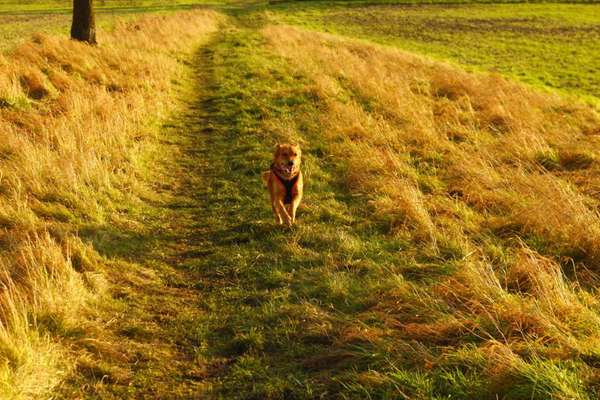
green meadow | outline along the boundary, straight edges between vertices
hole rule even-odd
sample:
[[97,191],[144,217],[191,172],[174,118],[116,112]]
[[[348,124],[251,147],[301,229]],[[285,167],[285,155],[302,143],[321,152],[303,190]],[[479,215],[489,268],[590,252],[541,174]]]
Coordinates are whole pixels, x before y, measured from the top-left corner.
[[[143,12],[152,11],[156,9],[183,8],[190,7],[200,4],[206,4],[207,2],[200,0],[176,0],[167,2],[154,0],[96,0],[94,3],[95,9],[101,12],[114,9],[129,9],[138,12]],[[72,2],[68,0],[32,0],[24,1],[2,0],[0,3],[0,13],[10,14],[13,13],[38,13],[42,14],[51,13],[66,12],[71,8]]]
[[338,4],[332,5],[308,2],[300,2],[273,7],[272,11],[280,21],[315,30],[320,30],[360,38],[453,62],[473,70],[497,72],[536,86],[555,89],[584,96],[600,97],[600,26],[600,13],[596,4],[559,4],[555,3],[419,5],[392,4],[386,5],[359,4],[355,5]]
[[[9,289],[0,294],[0,396],[12,399],[415,399],[592,400],[600,397],[600,130],[600,5],[588,3],[356,2],[302,2],[97,1],[98,48],[68,40],[69,2],[62,1],[0,2],[0,130],[8,132],[0,147],[0,282]],[[298,142],[303,150],[304,197],[296,226],[277,226],[260,175],[269,168],[275,143]]]

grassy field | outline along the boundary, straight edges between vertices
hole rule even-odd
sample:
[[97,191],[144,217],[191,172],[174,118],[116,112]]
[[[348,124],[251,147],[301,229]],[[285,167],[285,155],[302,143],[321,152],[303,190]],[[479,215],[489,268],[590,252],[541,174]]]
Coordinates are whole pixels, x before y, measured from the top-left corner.
[[[19,43],[29,40],[32,33],[43,33],[61,35],[68,35],[71,22],[71,1],[34,1],[18,2],[5,0],[0,2],[0,51],[5,51]],[[198,0],[165,2],[161,1],[130,1],[109,0],[95,2],[97,28],[106,31],[112,31],[118,23],[132,20],[145,13],[164,14],[210,6],[222,2],[215,2],[211,3]]]
[[[200,275],[206,313],[195,332],[200,361],[207,365],[218,398],[405,398],[409,399],[474,398],[534,399],[596,397],[594,338],[598,337],[593,265],[598,219],[595,210],[593,159],[593,136],[600,122],[595,110],[531,91],[498,78],[474,75],[392,50],[290,28],[266,25],[262,15],[249,15],[209,49],[212,64],[207,102],[212,112],[205,129],[208,187],[198,225],[211,232],[198,241],[197,258],[183,264]],[[297,141],[305,145],[307,180],[310,184],[300,226],[292,230],[274,231],[268,224],[269,209],[253,201],[264,191],[257,185],[239,186],[246,176],[256,176],[269,163],[266,149],[279,140]]]
[[[137,12],[142,12],[153,11],[159,9],[182,8],[191,7],[204,4],[211,4],[211,2],[203,0],[175,0],[167,2],[158,0],[94,0],[95,9],[101,12],[114,9],[128,9]],[[57,13],[69,11],[72,6],[72,2],[68,0],[30,0],[26,1],[4,0],[0,0],[0,14],[27,13]]]
[[[598,18],[573,5],[449,6],[341,6],[310,3],[221,7],[226,16],[209,11],[147,16],[103,30],[98,48],[71,42],[64,34],[38,35],[12,47],[0,61],[0,128],[8,134],[0,146],[0,223],[2,227],[0,280],[8,290],[0,293],[0,398],[113,399],[594,399],[600,397],[600,298],[598,294],[600,247],[599,187],[600,112],[584,100],[595,98],[596,64],[587,78],[584,56],[571,82],[551,58],[551,41],[562,54],[573,30],[572,51],[591,50]],[[295,228],[276,227],[259,174],[268,167],[275,142],[299,142],[304,150],[305,198]],[[529,44],[530,52],[520,45],[500,47],[508,34]],[[499,73],[479,73],[492,58]],[[535,78],[536,74],[553,76],[561,85]],[[456,47],[435,42],[442,32]],[[528,54],[515,72],[507,68]],[[476,50],[474,37],[489,45]],[[494,58],[487,54],[491,48],[503,48]],[[551,91],[554,84],[571,97]]]
[[[0,129],[3,133],[0,145],[0,222],[1,226],[0,273],[3,290],[0,296],[0,398],[45,398],[71,370],[91,374],[102,370],[84,357],[105,342],[107,329],[95,322],[97,305],[108,303],[110,274],[104,274],[111,264],[89,238],[95,232],[107,234],[108,227],[124,220],[146,192],[144,181],[149,171],[145,165],[156,144],[156,121],[168,113],[172,106],[170,92],[182,70],[178,60],[216,29],[219,19],[214,12],[193,13],[138,18],[135,25],[120,23],[110,33],[102,31],[103,46],[92,47],[69,40],[67,35],[53,36],[37,34],[0,57]],[[99,327],[101,331],[97,337],[87,333]],[[178,35],[178,41],[170,41],[167,33]],[[79,352],[70,350],[79,344]]]
[[286,4],[273,9],[278,20],[312,29],[321,30],[369,40],[432,56],[438,59],[451,61],[476,70],[494,71],[540,87],[558,89],[574,94],[600,98],[600,53],[596,50],[600,45],[600,6],[596,4],[525,4],[429,5],[422,6],[408,5],[383,5],[331,6],[321,3],[302,3]]

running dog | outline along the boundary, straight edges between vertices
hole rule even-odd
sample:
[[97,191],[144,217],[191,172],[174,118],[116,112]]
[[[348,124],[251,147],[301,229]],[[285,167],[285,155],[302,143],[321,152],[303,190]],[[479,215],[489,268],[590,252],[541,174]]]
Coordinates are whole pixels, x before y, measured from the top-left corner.
[[301,150],[299,145],[285,144],[278,144],[275,150],[272,164],[270,170],[263,173],[262,178],[268,189],[270,196],[272,208],[277,223],[280,224],[286,223],[289,227],[295,222],[297,209],[301,201],[303,194],[303,178],[300,170],[301,158]]

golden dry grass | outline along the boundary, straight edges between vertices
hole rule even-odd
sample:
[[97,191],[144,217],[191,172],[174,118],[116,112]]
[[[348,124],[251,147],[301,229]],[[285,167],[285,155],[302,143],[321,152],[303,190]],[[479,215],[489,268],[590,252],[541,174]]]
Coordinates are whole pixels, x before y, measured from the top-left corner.
[[67,349],[60,345],[59,333],[85,325],[85,306],[103,293],[103,280],[97,264],[99,258],[93,249],[77,238],[77,229],[84,224],[107,224],[143,190],[146,158],[155,144],[156,131],[151,124],[170,111],[172,81],[180,71],[177,58],[218,27],[221,17],[210,11],[198,11],[165,16],[147,16],[130,23],[119,23],[113,32],[101,32],[101,46],[92,47],[57,36],[37,35],[0,58],[0,226],[0,283],[0,398],[39,398],[54,386],[70,367]]
[[[298,73],[308,75],[314,84],[306,90],[326,105],[319,120],[334,156],[342,159],[349,171],[343,180],[353,192],[367,196],[374,217],[389,224],[391,234],[403,235],[414,244],[415,255],[448,260],[457,270],[441,282],[429,287],[400,280],[397,289],[378,299],[376,309],[390,316],[400,313],[399,306],[423,317],[407,323],[406,318],[387,317],[388,335],[432,345],[450,345],[459,350],[465,337],[479,337],[477,349],[460,362],[464,366],[481,355],[489,365],[488,375],[494,385],[510,385],[510,376],[544,374],[544,368],[535,369],[530,357],[547,357],[560,360],[576,355],[595,356],[600,334],[599,302],[594,286],[598,280],[600,249],[599,183],[600,115],[597,110],[572,99],[533,90],[496,75],[470,74],[457,68],[388,48],[285,26],[269,26],[262,31],[271,49],[288,60]],[[436,364],[453,365],[460,352],[448,352],[448,356],[432,361],[425,351],[420,356],[423,369]],[[568,397],[570,388],[559,389]],[[549,379],[547,385],[560,384]]]
[[[381,265],[375,258],[340,264],[347,254],[361,254],[367,245],[353,230],[314,221],[316,211],[328,208],[327,200],[308,200],[303,221],[294,235],[278,232],[239,245],[233,258],[231,237],[218,233],[230,222],[235,236],[248,226],[223,214],[217,203],[239,204],[237,185],[230,200],[223,193],[195,195],[196,211],[179,214],[180,221],[190,218],[190,236],[198,236],[198,225],[206,222],[209,234],[195,258],[207,281],[218,286],[217,272],[256,268],[269,284],[253,292],[253,278],[224,283],[223,292],[207,290],[211,321],[199,322],[195,315],[183,327],[191,336],[190,345],[219,354],[210,332],[234,343],[224,354],[233,363],[213,378],[241,395],[238,382],[257,388],[255,376],[289,377],[287,369],[255,367],[251,357],[277,357],[289,349],[302,372],[319,371],[319,380],[334,390],[346,364],[368,358],[368,366],[356,365],[356,383],[374,390],[378,387],[413,388],[414,398],[429,398],[427,375],[432,370],[449,382],[453,372],[470,371],[487,394],[506,394],[507,399],[551,395],[557,398],[589,398],[582,388],[595,386],[600,334],[599,302],[597,292],[600,234],[598,161],[600,118],[598,111],[575,100],[535,91],[498,76],[470,74],[457,68],[387,48],[283,26],[263,28],[267,49],[251,47],[263,42],[241,26],[229,29],[206,50],[206,69],[201,73],[210,93],[224,91],[224,97],[194,114],[194,119],[210,118],[208,125],[188,126],[195,133],[214,132],[202,160],[188,159],[210,165],[215,188],[242,173],[222,164],[228,151],[239,150],[240,164],[253,173],[237,136],[250,124],[297,139],[294,123],[318,121],[324,148],[341,164],[339,181],[366,203],[362,223],[379,232],[372,240],[397,238],[402,257]],[[151,152],[158,150],[153,123],[170,111],[171,78],[179,73],[176,57],[201,37],[217,29],[221,17],[208,11],[165,17],[147,17],[103,34],[101,46],[91,47],[62,38],[38,35],[0,60],[0,131],[6,133],[0,145],[0,279],[5,289],[0,294],[0,398],[41,397],[68,373],[72,360],[60,339],[86,324],[89,305],[102,298],[105,288],[101,256],[77,235],[78,227],[109,226],[132,208],[145,187]],[[313,83],[302,90],[315,114],[270,116],[267,106],[255,112],[238,112],[237,99],[251,100],[243,91],[269,73],[250,74],[238,53],[272,68],[265,58],[249,56],[256,51],[283,56],[293,72]],[[319,251],[335,244],[322,268],[284,274],[273,261],[273,238],[294,257],[304,252],[312,268]],[[106,373],[92,351],[79,357],[77,374],[82,382],[92,376],[98,386]],[[289,279],[282,290],[296,300],[267,305],[263,315],[247,304],[260,304],[277,283]],[[322,342],[324,353],[298,354],[291,341]],[[115,365],[110,375],[126,389],[133,372]],[[270,335],[285,337],[290,349],[280,348],[269,354]],[[294,325],[289,331],[273,328],[273,314]],[[328,308],[312,300],[313,291],[325,292]],[[99,352],[111,352],[110,338],[92,346]],[[243,218],[252,219],[257,211],[246,205],[238,210]],[[255,96],[284,95],[270,86]],[[227,113],[249,115],[237,126]],[[580,363],[573,370],[555,363],[574,360]],[[175,315],[182,311],[174,301],[165,305]],[[239,307],[234,296],[252,300]],[[158,285],[156,298],[169,299]],[[313,249],[303,245],[301,240],[315,240]],[[353,305],[354,292],[366,297]]]

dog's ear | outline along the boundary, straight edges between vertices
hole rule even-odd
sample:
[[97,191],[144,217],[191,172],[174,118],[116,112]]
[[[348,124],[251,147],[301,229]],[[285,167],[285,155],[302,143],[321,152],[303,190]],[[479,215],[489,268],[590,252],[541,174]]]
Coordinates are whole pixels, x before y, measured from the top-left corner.
[[274,151],[274,153],[276,156],[279,152],[279,151],[281,148],[282,147],[281,144],[277,143],[279,144],[276,144]]

